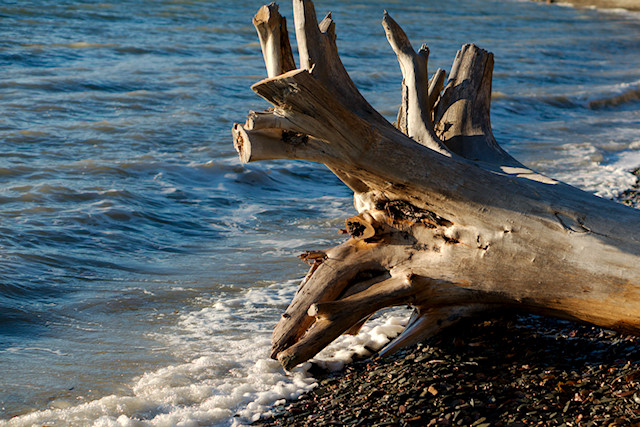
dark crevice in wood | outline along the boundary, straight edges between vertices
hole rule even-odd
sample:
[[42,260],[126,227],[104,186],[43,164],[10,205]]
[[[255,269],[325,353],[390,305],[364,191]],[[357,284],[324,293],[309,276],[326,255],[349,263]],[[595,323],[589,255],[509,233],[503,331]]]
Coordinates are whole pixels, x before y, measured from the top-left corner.
[[401,200],[385,200],[378,202],[376,209],[385,211],[389,217],[395,222],[408,221],[415,223],[420,223],[429,228],[444,227],[448,227],[452,225],[452,222],[440,216],[433,212],[426,209],[420,208],[408,202]]

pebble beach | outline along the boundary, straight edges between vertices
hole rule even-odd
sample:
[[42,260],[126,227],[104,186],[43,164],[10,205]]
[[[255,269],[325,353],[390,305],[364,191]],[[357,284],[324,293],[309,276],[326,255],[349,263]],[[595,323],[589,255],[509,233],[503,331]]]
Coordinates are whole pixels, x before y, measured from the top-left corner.
[[[545,426],[640,426],[640,338],[561,320],[518,314],[508,314],[499,318],[468,322],[450,329],[431,339],[385,358],[373,358],[356,361],[339,372],[318,371],[315,376],[320,379],[318,387],[294,401],[277,405],[252,425],[259,426],[319,426],[342,425],[367,426]],[[547,0],[546,3],[569,3],[574,6],[640,11],[640,0],[573,0],[569,2]],[[618,196],[620,202],[636,207],[640,206],[640,185],[636,185]],[[640,168],[633,173],[640,177]]]
[[[229,130],[250,112],[267,106],[250,88],[267,75],[252,19],[263,0],[220,1],[132,0],[121,2],[31,0],[0,2],[0,60],[5,68],[0,89],[3,110],[0,163],[2,232],[0,242],[0,427],[65,426],[183,426],[240,427],[256,422],[266,425],[480,425],[517,424],[632,425],[637,422],[636,339],[522,313],[475,321],[385,359],[361,358],[382,346],[407,323],[402,308],[386,311],[365,324],[359,336],[341,337],[326,354],[287,373],[270,355],[272,329],[309,268],[296,257],[307,250],[322,250],[343,242],[344,219],[356,215],[351,191],[322,164],[281,160],[241,165]],[[395,120],[401,100],[401,71],[380,22],[386,8],[417,46],[426,41],[430,49],[429,70],[449,69],[459,47],[472,42],[495,54],[491,123],[502,148],[534,170],[603,197],[638,203],[632,170],[640,165],[640,14],[518,0],[466,0],[459,2],[400,2],[392,0],[315,1],[319,17],[332,10],[342,61],[365,98],[389,121]],[[294,39],[292,1],[278,2]]]
[[640,339],[589,326],[576,325],[570,322],[525,315],[514,315],[461,325],[425,342],[383,359],[360,360],[347,366],[343,372],[318,374],[319,386],[295,402],[288,402],[275,407],[254,425],[263,426],[318,426],[341,425],[366,426],[532,426],[640,426]]

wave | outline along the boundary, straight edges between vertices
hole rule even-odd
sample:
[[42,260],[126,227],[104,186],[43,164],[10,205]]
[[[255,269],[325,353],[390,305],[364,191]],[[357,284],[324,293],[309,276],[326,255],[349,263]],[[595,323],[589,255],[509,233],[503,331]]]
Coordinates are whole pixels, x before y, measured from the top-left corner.
[[640,101],[640,81],[629,83],[625,83],[613,86],[611,89],[612,93],[604,94],[604,96],[596,96],[587,102],[588,107],[592,109],[597,109],[609,107],[617,107],[626,104]]
[[[18,416],[0,423],[1,427],[11,427],[39,425],[64,426],[96,425],[111,426],[130,425],[143,426],[191,425],[234,426],[245,425],[256,419],[278,401],[294,399],[315,387],[318,381],[309,374],[311,362],[305,363],[286,374],[278,362],[268,358],[271,330],[263,325],[276,319],[297,288],[297,280],[251,288],[239,294],[220,294],[207,298],[202,298],[201,307],[180,315],[180,321],[174,328],[165,333],[156,332],[158,341],[166,344],[181,362],[147,372],[136,379],[123,391],[79,404],[71,398],[58,399],[52,409],[42,410]],[[341,337],[316,357],[313,362],[327,369],[340,369],[357,355],[365,356],[380,348],[401,331],[407,316],[391,310],[367,323],[358,335]]]
[[[512,95],[502,92],[495,92],[491,95],[493,100],[499,102],[504,101],[508,103],[517,103],[522,109],[532,108],[536,108],[536,104],[548,105],[553,107],[565,109],[585,108],[594,110],[608,108],[614,108],[640,101],[640,79],[638,81],[608,85],[590,87],[589,91],[580,91],[564,93],[542,94],[536,93]],[[515,113],[523,113],[514,106],[510,106],[509,110]]]
[[637,81],[600,86],[593,86],[587,91],[582,90],[574,92],[547,94],[528,94],[512,96],[501,92],[494,92],[493,99],[497,101],[517,102],[519,104],[535,108],[534,104],[540,103],[558,108],[566,109],[585,108],[593,110],[609,108],[615,108],[640,101],[640,80]]

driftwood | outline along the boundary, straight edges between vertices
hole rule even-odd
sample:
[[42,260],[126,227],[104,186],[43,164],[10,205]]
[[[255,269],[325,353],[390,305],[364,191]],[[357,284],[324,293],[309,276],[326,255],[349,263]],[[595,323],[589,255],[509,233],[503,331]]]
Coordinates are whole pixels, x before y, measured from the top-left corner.
[[293,0],[293,8],[300,65],[296,70],[284,21],[274,4],[262,7],[255,18],[269,77],[251,86],[254,91],[274,106],[267,111],[250,113],[246,123],[233,125],[234,144],[243,162],[284,158],[322,162],[354,191],[354,205],[359,214],[346,220],[347,241],[336,247],[303,255],[312,266],[273,333],[273,354],[287,369],[307,360],[344,332],[355,332],[370,315],[385,307],[410,304],[415,310],[404,332],[381,351],[385,354],[424,339],[465,317],[510,309],[573,320],[640,335],[640,211],[595,196],[530,170],[500,148],[491,132],[490,112],[493,54],[472,45],[464,45],[456,56],[445,87],[443,70],[438,70],[428,80],[426,45],[416,53],[404,32],[385,11],[382,25],[403,71],[402,102],[395,127],[370,106],[352,82],[338,56],[334,23],[330,14],[318,24],[311,0]]

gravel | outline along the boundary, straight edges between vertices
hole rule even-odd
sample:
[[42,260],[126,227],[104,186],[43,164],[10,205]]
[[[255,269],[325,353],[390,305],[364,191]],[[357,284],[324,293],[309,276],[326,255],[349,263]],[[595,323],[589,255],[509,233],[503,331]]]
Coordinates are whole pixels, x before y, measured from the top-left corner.
[[529,315],[519,315],[464,324],[388,358],[363,360],[352,363],[339,373],[318,372],[319,386],[296,401],[277,406],[254,425],[262,426],[322,426],[339,425],[380,426],[518,426],[523,425],[566,426],[640,426],[640,338],[621,334],[595,327]]
[[[469,321],[447,330],[432,339],[402,351],[390,357],[356,361],[337,373],[318,371],[314,373],[320,381],[318,387],[295,402],[289,402],[275,407],[254,424],[258,426],[498,426],[640,426],[640,337],[629,336],[596,327],[531,315],[506,315],[499,319]],[[640,208],[640,184],[619,196],[620,202]],[[640,169],[633,173],[640,177]]]

